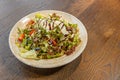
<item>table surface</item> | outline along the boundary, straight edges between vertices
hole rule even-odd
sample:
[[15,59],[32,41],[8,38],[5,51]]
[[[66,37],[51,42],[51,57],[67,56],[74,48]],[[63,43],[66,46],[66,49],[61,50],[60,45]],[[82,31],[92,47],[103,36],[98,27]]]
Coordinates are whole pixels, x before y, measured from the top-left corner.
[[[0,80],[120,80],[120,0],[33,0],[0,0]],[[75,16],[83,22],[87,29],[89,38],[88,39],[88,43],[86,48],[82,54],[82,55],[72,62],[62,67],[50,69],[39,69],[30,67],[17,60],[12,54],[9,47],[8,41],[9,33],[11,29],[17,21],[23,17],[28,14],[37,11],[44,10],[47,9],[52,9],[64,11],[69,13]]]

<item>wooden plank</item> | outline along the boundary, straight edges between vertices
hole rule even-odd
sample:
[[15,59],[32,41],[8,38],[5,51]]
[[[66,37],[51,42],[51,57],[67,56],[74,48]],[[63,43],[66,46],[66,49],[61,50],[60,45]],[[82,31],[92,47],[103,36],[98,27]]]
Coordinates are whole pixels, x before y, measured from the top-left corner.
[[[0,0],[0,52],[0,80],[52,80],[120,80],[120,29],[120,4],[119,6],[120,0],[48,0],[41,0],[37,1],[29,0]],[[86,27],[87,29],[89,38],[88,39],[88,43],[86,48],[82,54],[82,55],[72,62],[62,67],[50,69],[41,69],[33,68],[22,63],[15,58],[10,51],[8,41],[9,33],[14,24],[20,19],[26,15],[30,13],[36,11],[43,10],[46,9],[52,9],[61,10],[72,14],[82,21]]]

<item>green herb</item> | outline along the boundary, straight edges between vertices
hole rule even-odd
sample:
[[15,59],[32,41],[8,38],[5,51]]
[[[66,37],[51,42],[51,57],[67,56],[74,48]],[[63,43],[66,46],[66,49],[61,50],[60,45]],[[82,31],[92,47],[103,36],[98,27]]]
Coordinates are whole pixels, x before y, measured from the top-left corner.
[[[48,17],[45,17],[38,13],[37,13],[32,21],[35,23],[30,26],[26,26],[26,28],[22,29],[18,28],[18,33],[19,35],[24,34],[24,35],[20,41],[16,40],[16,44],[20,49],[21,53],[20,55],[25,58],[34,59],[36,60],[41,59],[50,59],[59,57],[64,55],[68,52],[71,52],[67,50],[73,50],[72,48],[75,47],[80,44],[81,41],[79,37],[78,29],[78,25],[76,24],[69,23],[65,20],[63,19],[55,13],[54,13]],[[61,30],[64,28],[65,28],[67,33],[66,34]],[[56,22],[57,20],[59,23],[58,25]],[[60,26],[62,23],[62,28],[60,28]],[[73,51],[71,51],[72,54]]]

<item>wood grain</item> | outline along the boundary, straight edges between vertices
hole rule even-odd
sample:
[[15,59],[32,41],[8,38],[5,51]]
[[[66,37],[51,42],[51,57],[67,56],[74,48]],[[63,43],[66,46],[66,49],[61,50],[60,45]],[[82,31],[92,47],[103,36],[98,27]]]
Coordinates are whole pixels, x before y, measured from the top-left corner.
[[[33,0],[0,0],[0,52],[0,80],[120,80],[120,0]],[[61,10],[72,14],[82,21],[85,26],[86,26],[88,33],[89,38],[87,46],[82,55],[72,62],[64,66],[58,68],[46,69],[41,69],[33,68],[22,63],[15,58],[12,54],[9,48],[8,41],[9,33],[14,24],[20,19],[29,13],[41,10],[45,10],[46,9],[50,9]]]

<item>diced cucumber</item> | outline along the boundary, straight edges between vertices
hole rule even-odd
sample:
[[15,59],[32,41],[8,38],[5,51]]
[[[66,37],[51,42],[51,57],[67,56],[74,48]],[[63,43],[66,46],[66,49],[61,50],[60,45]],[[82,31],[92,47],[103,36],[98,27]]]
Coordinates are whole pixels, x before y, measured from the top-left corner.
[[39,13],[36,13],[35,17],[40,19],[44,17]]
[[51,59],[53,57],[51,55],[47,55],[47,59]]
[[33,50],[31,50],[24,53],[25,54],[21,53],[20,56],[22,57],[32,59],[37,59],[36,55],[37,57],[37,55],[35,51]]
[[21,53],[25,53],[29,50],[23,49],[25,48],[20,48],[20,51]]

